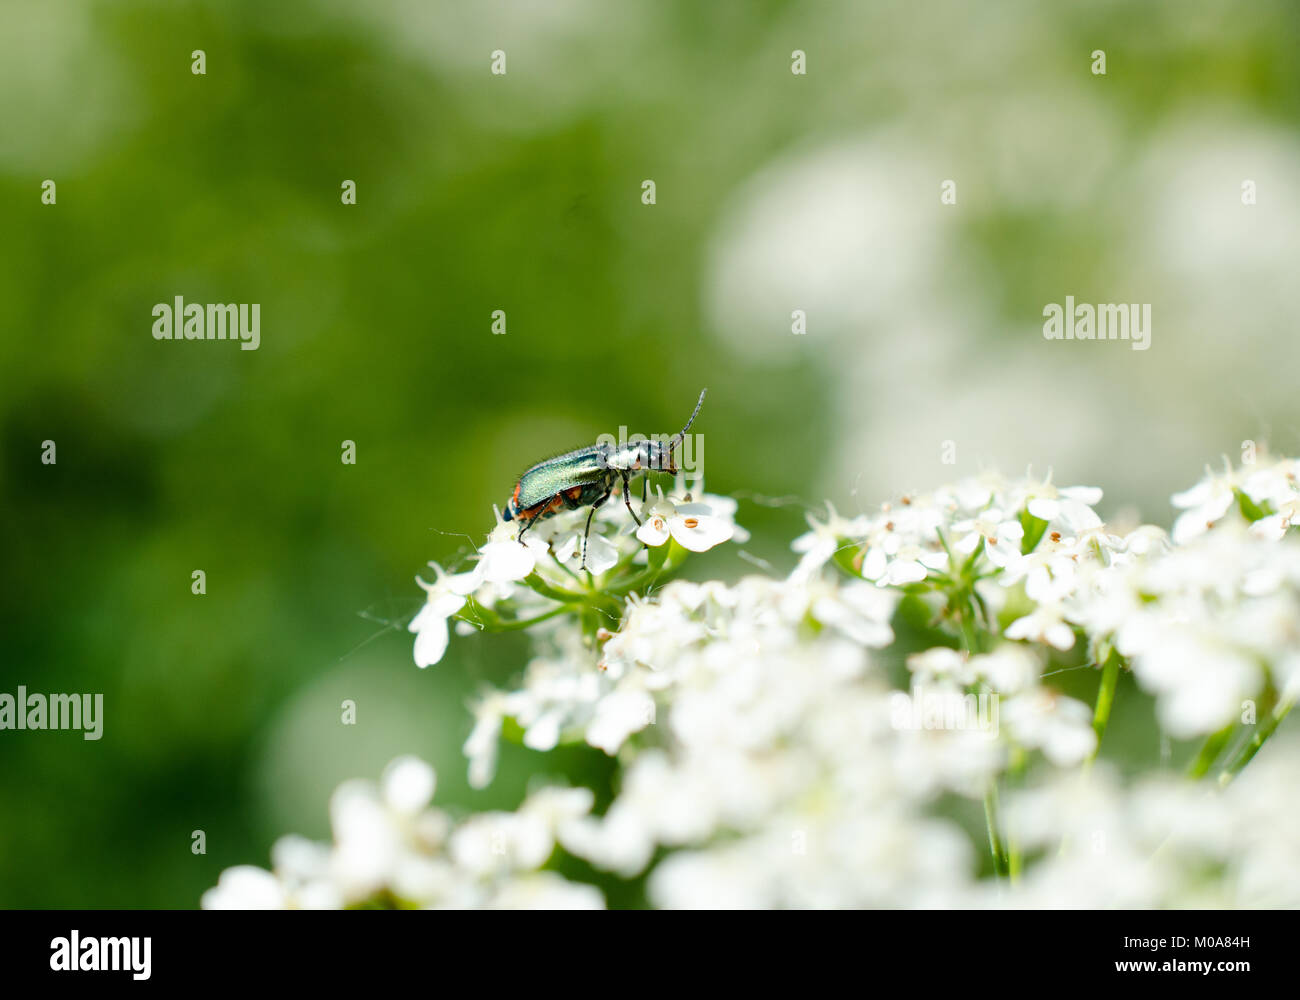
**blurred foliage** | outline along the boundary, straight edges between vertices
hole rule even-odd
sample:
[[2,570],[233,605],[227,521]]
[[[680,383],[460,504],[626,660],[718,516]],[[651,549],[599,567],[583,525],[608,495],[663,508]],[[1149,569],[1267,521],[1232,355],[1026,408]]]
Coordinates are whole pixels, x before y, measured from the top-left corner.
[[[1173,95],[1213,94],[1277,116],[1300,112],[1292,7],[1257,5],[1213,15],[1241,20],[1228,47],[1209,48],[1210,31],[1180,36],[1143,4],[990,5],[987,23],[954,4],[933,17],[912,6],[765,3],[511,4],[276,2],[29,2],[0,10],[0,329],[0,620],[5,640],[0,691],[104,692],[106,723],[100,743],[66,732],[0,733],[0,906],[191,907],[226,865],[267,862],[271,841],[283,832],[325,835],[327,793],[346,776],[372,777],[396,753],[419,753],[438,768],[438,803],[465,810],[514,806],[529,782],[557,775],[608,791],[612,761],[582,748],[545,756],[510,747],[489,790],[468,790],[460,747],[471,722],[465,705],[484,684],[506,682],[527,656],[520,637],[455,641],[441,665],[417,672],[404,626],[423,598],[411,580],[429,558],[447,562],[487,530],[520,470],[541,456],[618,430],[673,431],[703,385],[711,389],[701,419],[710,490],[739,495],[754,557],[788,568],[787,542],[802,526],[801,502],[816,504],[838,430],[830,381],[840,359],[810,351],[796,361],[753,358],[710,335],[701,263],[726,199],[772,157],[801,144],[939,107],[959,89],[1006,87],[1010,67],[980,62],[977,32],[1019,32],[1022,13],[1040,45],[1021,76],[1107,36],[1112,66],[1128,59],[1140,69],[1111,81],[1111,111],[1123,128],[1139,129]],[[150,308],[179,295],[190,302],[260,302],[262,349],[152,340]],[[1042,218],[986,214],[966,232],[1002,270],[1005,296],[1045,260],[1024,252]],[[698,572],[734,577],[753,568],[728,550],[698,561]],[[789,51],[806,47],[814,71],[791,87]],[[489,75],[489,52],[507,48],[509,75]],[[508,335],[489,334],[492,310],[508,312]],[[358,725],[339,724],[342,700],[357,701]],[[56,207],[38,199],[45,177],[58,181]],[[357,181],[358,205],[339,203],[344,178]],[[193,48],[206,50],[207,75],[190,74]],[[58,465],[39,462],[43,440],[57,441]],[[207,595],[190,594],[192,570],[207,572]],[[639,200],[645,177],[659,186],[655,207]],[[191,854],[191,831],[206,831],[207,855]],[[339,462],[345,439],[357,442],[357,465]],[[945,47],[973,47],[944,68]]]

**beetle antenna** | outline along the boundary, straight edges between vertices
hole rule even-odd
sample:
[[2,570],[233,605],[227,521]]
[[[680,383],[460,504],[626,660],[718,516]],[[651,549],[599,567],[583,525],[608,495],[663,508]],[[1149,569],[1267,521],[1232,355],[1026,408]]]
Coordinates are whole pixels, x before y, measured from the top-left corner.
[[702,390],[696,405],[691,415],[686,424],[680,432],[671,439],[668,448],[668,452],[671,456],[672,451],[680,444],[693,422],[701,407],[708,389],[706,388]]

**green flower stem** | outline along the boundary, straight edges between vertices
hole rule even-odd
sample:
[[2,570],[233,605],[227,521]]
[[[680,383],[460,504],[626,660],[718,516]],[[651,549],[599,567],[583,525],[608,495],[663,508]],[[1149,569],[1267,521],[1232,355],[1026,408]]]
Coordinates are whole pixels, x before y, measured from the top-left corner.
[[525,629],[573,609],[573,604],[563,604],[536,616],[526,619],[506,619],[478,603],[470,597],[467,605],[472,609],[473,617],[461,616],[462,619],[489,631],[509,631]]
[[[1095,705],[1092,725],[1097,741],[1092,753],[1084,760],[1078,776],[1081,787],[1090,780],[1090,770],[1099,753],[1102,740],[1107,727],[1113,706],[1120,668],[1123,664],[1123,657],[1110,645],[1101,660],[1102,674]],[[1070,846],[1069,834],[1063,837],[1057,852],[1059,856],[1065,856]]]
[[975,625],[974,616],[968,602],[965,607],[960,608],[958,612],[959,621],[964,641],[970,654],[976,656],[979,652],[979,640]]
[[502,620],[494,626],[497,630],[508,631],[525,629],[571,610],[573,606],[561,605],[554,609],[531,618],[519,620]]
[[608,592],[590,588],[582,591],[573,591],[567,590],[547,580],[534,570],[523,582],[536,592],[555,601],[573,606],[589,606],[601,613],[616,620],[621,616],[621,604]]
[[675,540],[671,538],[666,544],[649,548],[648,563],[646,569],[617,583],[604,592],[611,596],[620,598],[647,585],[651,585],[664,573],[670,572],[680,567],[690,553]]
[[1215,761],[1229,742],[1236,728],[1236,723],[1231,723],[1207,738],[1188,770],[1188,776],[1193,779],[1199,779],[1205,776]]
[[1220,773],[1218,780],[1221,787],[1231,782],[1235,777],[1253,758],[1262,746],[1272,735],[1294,705],[1296,698],[1294,694],[1279,700],[1268,717],[1258,728],[1254,736],[1239,753],[1236,759]]
[[1088,764],[1097,757],[1112,709],[1121,663],[1121,657],[1115,649],[1111,646],[1105,658],[1094,712],[1093,727],[1098,742],[1089,758]]
[[537,593],[541,595],[563,603],[586,603],[586,594],[566,590],[544,579],[535,569],[522,581]]
[[[996,877],[1001,878],[1011,876],[1013,870],[1018,874],[1019,860],[1012,862],[1002,841],[998,791],[996,779],[991,779],[984,797],[984,808],[989,845]],[[971,597],[972,591],[963,582],[954,587],[949,595],[950,607],[955,608],[963,639],[968,653],[973,656],[979,652],[979,641],[975,626],[975,615]],[[940,531],[939,536],[952,565],[956,565],[946,539]]]
[[956,569],[959,564],[949,544],[943,531],[936,528],[936,533],[943,548],[948,558],[950,567]]
[[984,807],[990,850],[996,876],[1000,878],[1009,875],[1011,870],[1001,839],[1000,828],[998,794],[995,780],[991,781],[984,797]]
[[[1008,831],[1007,840],[1007,850],[1008,872],[1012,886],[1018,883],[1023,867],[1023,855],[1018,840],[1013,831]],[[1023,747],[1013,742],[1008,772],[1010,777],[1019,785],[1023,778],[1027,763],[1027,757]]]
[[831,561],[848,576],[853,579],[862,579],[861,572],[854,568],[853,564],[857,557],[865,552],[865,547],[847,539],[837,539],[837,547],[832,557]]

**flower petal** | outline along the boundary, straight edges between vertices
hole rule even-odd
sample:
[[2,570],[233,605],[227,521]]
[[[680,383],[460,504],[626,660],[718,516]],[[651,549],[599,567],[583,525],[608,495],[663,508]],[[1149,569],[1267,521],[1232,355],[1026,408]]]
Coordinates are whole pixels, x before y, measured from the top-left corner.
[[670,535],[665,518],[659,515],[654,515],[642,524],[636,533],[636,537],[645,544],[652,547],[657,547],[668,541]]
[[678,514],[669,523],[669,529],[672,536],[682,547],[695,552],[702,552],[730,539],[734,533],[734,526],[728,522],[708,515],[683,514],[684,507],[678,509]]

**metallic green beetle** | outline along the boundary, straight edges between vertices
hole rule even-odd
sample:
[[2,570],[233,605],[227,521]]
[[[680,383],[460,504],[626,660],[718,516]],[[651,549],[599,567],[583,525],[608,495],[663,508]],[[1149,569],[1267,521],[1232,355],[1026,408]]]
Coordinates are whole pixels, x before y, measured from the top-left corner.
[[673,460],[673,452],[690,428],[702,405],[706,389],[701,392],[694,410],[682,430],[667,441],[643,440],[623,444],[599,443],[548,459],[531,467],[520,477],[506,506],[503,520],[523,522],[517,537],[522,543],[523,534],[535,523],[563,511],[591,507],[584,534],[582,568],[585,568],[586,545],[594,512],[610,498],[615,484],[621,481],[625,503],[635,522],[641,524],[632,508],[628,491],[630,478],[639,473],[657,471],[675,474],[678,470]]

